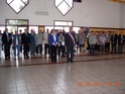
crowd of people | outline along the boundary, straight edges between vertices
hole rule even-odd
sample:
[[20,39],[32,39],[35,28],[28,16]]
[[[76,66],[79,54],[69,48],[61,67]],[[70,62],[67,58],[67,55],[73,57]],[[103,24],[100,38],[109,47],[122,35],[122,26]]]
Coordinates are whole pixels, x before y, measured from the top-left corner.
[[123,32],[119,33],[121,34],[116,34],[118,33],[114,31],[113,33],[112,31],[112,35],[110,31],[104,32],[105,31],[95,32],[91,31],[88,35],[88,39],[89,51],[90,54],[96,54],[94,53],[105,54],[110,54],[108,53],[117,54],[115,53],[121,54],[123,53],[123,49],[125,41],[125,37]]
[[[48,54],[50,57],[52,62],[57,62],[57,55],[62,57],[66,57],[67,58],[67,62],[73,62],[74,52],[79,50],[77,49],[79,49],[80,53],[84,53],[87,49],[88,50],[90,55],[97,54],[95,53],[102,54],[110,54],[108,53],[116,54],[116,53],[120,54],[123,52],[123,48],[125,41],[125,37],[123,33],[117,34],[117,32],[113,32],[113,34],[112,35],[110,31],[99,31],[101,32],[90,31],[90,32],[86,34],[84,31],[84,28],[80,28],[77,34],[74,30],[73,32],[73,27],[69,27],[69,31],[67,32],[66,32],[63,30],[52,29],[50,32],[48,29],[45,31],[38,31],[37,35],[33,29],[30,30],[30,34],[28,28],[25,28],[24,32],[22,34],[22,31],[15,31],[14,34],[8,32],[8,28],[5,28],[3,35],[0,30],[0,59],[2,50],[4,51],[5,59],[6,60],[10,60],[10,54],[14,54],[14,56],[16,59],[21,58],[21,54],[23,54],[24,58],[34,57],[43,55],[45,58]],[[12,53],[10,53],[10,50],[12,46]],[[85,44],[87,41],[87,46],[85,46]]]

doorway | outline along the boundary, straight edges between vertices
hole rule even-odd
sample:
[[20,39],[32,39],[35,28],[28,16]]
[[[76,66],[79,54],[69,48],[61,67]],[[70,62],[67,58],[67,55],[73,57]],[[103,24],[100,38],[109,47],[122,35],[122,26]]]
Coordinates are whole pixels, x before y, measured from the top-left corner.
[[20,33],[19,31],[21,30],[23,34],[25,28],[28,28],[29,22],[27,19],[6,19],[6,23],[5,21],[6,25],[7,29],[8,27],[8,32],[15,33],[16,30]]

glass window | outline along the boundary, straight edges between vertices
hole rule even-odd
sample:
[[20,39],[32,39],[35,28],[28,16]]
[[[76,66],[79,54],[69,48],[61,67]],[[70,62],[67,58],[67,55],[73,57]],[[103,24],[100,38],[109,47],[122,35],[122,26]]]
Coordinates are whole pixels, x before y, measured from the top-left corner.
[[73,21],[54,21],[54,25],[59,26],[73,26]]
[[38,26],[29,26],[29,33],[31,33],[31,29],[33,29],[35,32],[36,35],[38,32]]
[[54,30],[54,27],[52,26],[45,26],[45,31],[48,29],[50,33],[53,28]]
[[30,0],[6,0],[7,4],[17,13],[19,13],[22,9],[28,5],[29,1]]
[[0,26],[0,29],[2,33],[4,32],[5,28],[5,26]]
[[28,25],[28,20],[22,19],[17,19],[19,20],[15,19],[11,20],[12,19],[6,19],[6,25]]
[[73,5],[73,0],[55,0],[55,5],[60,12],[64,15],[65,15],[72,9]]

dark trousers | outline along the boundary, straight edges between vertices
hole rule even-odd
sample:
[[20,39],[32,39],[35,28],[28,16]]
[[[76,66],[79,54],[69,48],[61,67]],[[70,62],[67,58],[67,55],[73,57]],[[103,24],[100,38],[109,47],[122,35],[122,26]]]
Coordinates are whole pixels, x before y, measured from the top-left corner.
[[58,54],[59,56],[62,51],[62,56],[66,55],[65,54],[65,47],[61,45],[58,47]]
[[116,55],[116,44],[112,44],[112,49],[111,53],[115,53]]
[[109,53],[110,49],[110,43],[105,43],[105,53]]
[[48,52],[50,55],[50,48],[49,44],[45,44],[45,46],[44,44],[45,48],[44,52],[45,50],[45,54],[46,56]]
[[79,44],[80,51],[81,53],[84,46],[84,44]]
[[95,47],[95,49],[99,54],[100,50],[100,44],[96,44]]
[[50,46],[51,50],[51,60],[52,62],[56,62],[57,60],[57,56],[56,58],[57,54],[57,46]]
[[90,45],[89,50],[90,55],[93,55],[95,51],[95,45]]
[[73,62],[74,52],[74,51],[73,47],[67,47],[67,62]]
[[42,44],[38,44],[36,47],[36,52],[38,55],[38,53],[42,54]]
[[25,44],[24,45],[24,57],[29,57],[28,53],[29,51],[29,45]]
[[10,45],[4,45],[4,47],[5,59],[10,59]]
[[123,44],[118,44],[118,52],[119,54],[122,53],[123,49]]
[[35,51],[36,47],[35,44],[31,44],[30,46],[31,56],[35,56]]
[[103,54],[105,50],[105,45],[101,44],[100,47],[100,53]]

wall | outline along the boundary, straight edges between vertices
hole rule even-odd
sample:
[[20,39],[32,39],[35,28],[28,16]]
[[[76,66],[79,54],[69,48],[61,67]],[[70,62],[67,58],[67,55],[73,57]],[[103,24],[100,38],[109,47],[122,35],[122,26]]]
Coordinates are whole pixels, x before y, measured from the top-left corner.
[[[117,3],[110,2],[107,0],[82,0],[82,3],[74,3],[74,7],[73,8],[66,16],[62,16],[62,14],[55,8],[54,4],[54,0],[30,0],[30,2],[28,6],[17,15],[6,3],[6,0],[0,0],[0,24],[5,24],[5,19],[29,19],[29,24],[32,25],[53,25],[53,21],[56,20],[69,20],[74,21],[74,25],[77,26],[81,26],[98,27],[103,27],[122,28],[125,26],[123,25],[125,21],[122,21],[121,16],[121,14],[123,19],[124,18],[122,14],[123,10],[123,4],[121,8],[121,4]],[[42,11],[47,12],[50,14],[48,15],[36,15],[35,12],[38,11]]]

